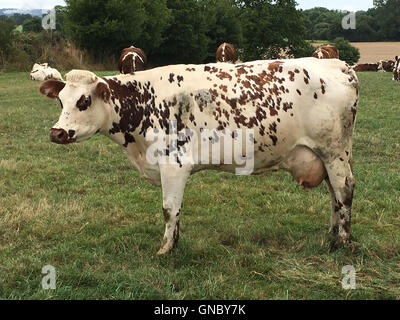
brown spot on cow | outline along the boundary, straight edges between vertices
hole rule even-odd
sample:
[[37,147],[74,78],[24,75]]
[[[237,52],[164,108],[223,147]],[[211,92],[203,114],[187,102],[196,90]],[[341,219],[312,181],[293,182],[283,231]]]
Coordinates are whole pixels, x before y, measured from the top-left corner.
[[228,92],[228,87],[225,85],[220,85],[220,87],[219,88],[226,93]]
[[274,117],[274,116],[278,116],[278,113],[276,109],[272,107],[269,108],[270,112],[270,115]]
[[230,82],[233,79],[231,75],[229,73],[221,71],[222,72],[220,72],[216,75],[219,79],[223,80],[225,79],[229,79]]

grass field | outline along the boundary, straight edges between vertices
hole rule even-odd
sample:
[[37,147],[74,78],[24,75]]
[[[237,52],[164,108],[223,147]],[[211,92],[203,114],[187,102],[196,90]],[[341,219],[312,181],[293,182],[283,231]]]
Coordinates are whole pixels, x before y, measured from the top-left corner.
[[[162,211],[161,190],[153,187],[139,177],[128,162],[122,149],[104,137],[97,137],[82,144],[59,146],[49,143],[49,130],[58,119],[60,108],[58,103],[38,95],[38,84],[29,80],[27,73],[0,74],[0,299],[400,299],[400,84],[391,81],[392,74],[376,73],[359,74],[362,87],[355,141],[355,172],[357,183],[353,214],[353,242],[348,248],[329,254],[331,238],[328,233],[331,206],[329,193],[325,185],[308,193],[303,192],[286,173],[274,173],[259,177],[239,177],[222,173],[203,172],[192,177],[187,186],[182,214],[181,239],[175,253],[164,257],[156,257],[164,230]],[[57,290],[42,291],[42,268],[45,264],[55,266],[57,273]],[[342,266],[353,265],[357,271],[357,290],[342,290]]]

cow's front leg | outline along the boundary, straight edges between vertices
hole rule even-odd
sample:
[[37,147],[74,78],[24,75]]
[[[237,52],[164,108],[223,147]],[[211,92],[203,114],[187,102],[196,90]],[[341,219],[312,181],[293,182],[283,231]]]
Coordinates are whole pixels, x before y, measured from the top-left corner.
[[185,167],[181,168],[178,166],[164,166],[160,168],[161,174],[163,197],[163,214],[165,219],[166,225],[165,233],[162,245],[157,255],[163,255],[171,252],[176,245],[179,239],[180,214],[186,182],[191,172],[191,167]]

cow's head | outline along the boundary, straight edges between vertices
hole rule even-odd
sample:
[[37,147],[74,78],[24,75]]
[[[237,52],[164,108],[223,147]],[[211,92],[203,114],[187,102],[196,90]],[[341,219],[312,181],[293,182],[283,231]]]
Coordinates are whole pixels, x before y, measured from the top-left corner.
[[110,89],[106,83],[91,72],[75,70],[66,75],[66,82],[51,80],[45,81],[40,87],[40,92],[44,95],[52,99],[57,99],[61,102],[62,113],[58,121],[51,130],[50,138],[52,142],[59,144],[67,144],[75,142],[80,142],[89,139],[104,129],[110,119],[111,113],[111,108],[109,104],[110,96]]
[[30,74],[30,78],[33,80],[40,80],[40,77],[43,77],[43,73],[46,68],[48,68],[48,64],[41,64],[35,63]]

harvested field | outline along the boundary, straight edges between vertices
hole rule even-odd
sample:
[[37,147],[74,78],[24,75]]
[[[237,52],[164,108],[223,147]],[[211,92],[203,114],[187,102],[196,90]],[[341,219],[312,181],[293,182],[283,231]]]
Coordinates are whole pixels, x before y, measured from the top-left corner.
[[356,43],[351,44],[359,49],[360,49],[361,57],[358,63],[375,63],[381,60],[393,60],[396,55],[400,55],[400,42],[360,42]]

